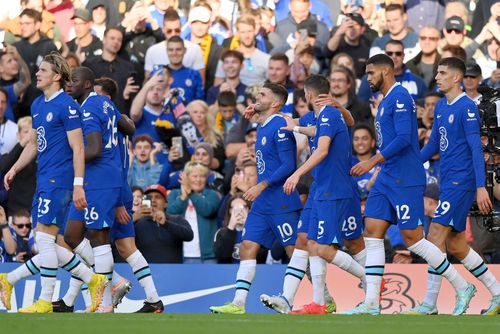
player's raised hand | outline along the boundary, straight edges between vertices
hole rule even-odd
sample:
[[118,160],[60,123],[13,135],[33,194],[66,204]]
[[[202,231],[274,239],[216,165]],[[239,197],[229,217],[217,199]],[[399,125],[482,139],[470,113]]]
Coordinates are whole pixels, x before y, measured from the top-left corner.
[[4,177],[4,186],[7,191],[11,190],[10,189],[10,185],[11,183],[14,179],[16,175],[16,171],[15,170],[11,168]]
[[117,207],[115,210],[115,215],[116,219],[120,224],[125,225],[129,222],[131,217],[130,216],[124,206],[120,206],[122,207]]
[[482,187],[477,189],[476,201],[481,214],[485,215],[490,213],[493,207],[493,206],[488,193],[485,187]]
[[251,104],[245,109],[244,114],[245,119],[250,120],[253,116],[255,113],[255,104]]
[[283,186],[283,187],[285,194],[289,195],[295,190],[298,183],[301,177],[294,173],[287,179]]
[[280,128],[280,130],[294,131],[293,130],[296,125],[297,125],[295,121],[290,117],[286,116],[282,117],[285,119],[287,125],[283,127]]
[[85,195],[85,192],[82,186],[74,186],[73,193],[73,201],[76,208],[76,209],[81,210],[85,209],[87,207],[87,203]]

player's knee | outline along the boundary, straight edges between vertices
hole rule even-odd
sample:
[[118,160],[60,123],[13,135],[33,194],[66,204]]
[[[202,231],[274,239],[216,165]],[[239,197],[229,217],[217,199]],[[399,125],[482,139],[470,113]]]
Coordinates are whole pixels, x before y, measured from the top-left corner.
[[364,249],[365,249],[364,239],[360,237],[360,238],[353,240],[346,240],[345,239],[344,244],[351,254],[357,254],[363,250]]
[[308,241],[307,239],[307,235],[303,233],[298,233],[297,235],[297,239],[295,247],[297,249],[303,250],[307,250]]
[[80,243],[83,239],[82,237],[75,234],[67,233],[65,233],[64,238],[64,242],[73,249],[75,249]]
[[317,248],[317,250],[318,256],[326,260],[329,260],[332,256],[334,257],[335,255],[337,250],[333,247],[324,245],[319,245]]
[[242,260],[255,259],[257,255],[259,249],[259,245],[252,242],[251,242],[244,240],[240,245],[240,259]]
[[137,250],[137,248],[135,244],[134,238],[125,238],[121,239],[117,239],[115,242],[115,245],[121,257],[125,259],[129,257],[131,255]]

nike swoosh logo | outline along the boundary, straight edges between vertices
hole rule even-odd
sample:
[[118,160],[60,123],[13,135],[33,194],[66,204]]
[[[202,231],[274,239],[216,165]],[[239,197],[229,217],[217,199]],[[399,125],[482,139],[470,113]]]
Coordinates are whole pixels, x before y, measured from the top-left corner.
[[286,242],[290,240],[292,238],[290,237],[286,239],[283,239],[283,242]]
[[34,114],[33,117],[34,118],[40,115],[38,114]]
[[438,120],[440,117],[441,119],[441,115],[437,115]]
[[[181,293],[169,295],[159,296],[165,306],[187,301],[197,298],[213,294],[223,291],[236,288],[234,283],[230,285],[220,286],[219,287],[204,289],[197,290]],[[116,310],[120,313],[130,312],[138,309],[143,306],[144,300],[142,299],[135,300],[124,297],[122,303],[118,305]]]
[[345,236],[347,237],[355,233],[353,232],[349,232],[351,233],[346,233]]
[[402,221],[401,224],[402,225],[408,222],[409,221]]

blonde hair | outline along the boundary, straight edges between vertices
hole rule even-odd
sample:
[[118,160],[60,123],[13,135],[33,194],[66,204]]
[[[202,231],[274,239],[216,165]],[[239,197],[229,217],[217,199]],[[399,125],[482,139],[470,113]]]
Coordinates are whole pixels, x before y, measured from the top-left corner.
[[213,114],[209,110],[209,106],[205,101],[201,100],[194,100],[187,105],[186,110],[190,113],[192,108],[196,106],[203,108],[206,113],[206,123],[205,130],[200,132],[206,142],[212,146],[212,147],[216,147],[220,142],[222,138],[221,132],[216,128],[215,123],[215,118]]
[[199,162],[193,161],[189,161],[185,166],[183,171],[186,175],[190,175],[191,173],[196,171],[200,172],[206,176],[208,175],[209,169],[201,163]]
[[60,83],[61,87],[65,89],[66,83],[70,81],[71,72],[71,68],[68,63],[66,59],[59,53],[54,51],[44,57],[42,60],[52,65],[52,70],[57,74],[61,75]]
[[27,116],[20,118],[17,122],[19,132],[23,128],[27,127],[31,128],[32,126],[32,119],[30,116]]

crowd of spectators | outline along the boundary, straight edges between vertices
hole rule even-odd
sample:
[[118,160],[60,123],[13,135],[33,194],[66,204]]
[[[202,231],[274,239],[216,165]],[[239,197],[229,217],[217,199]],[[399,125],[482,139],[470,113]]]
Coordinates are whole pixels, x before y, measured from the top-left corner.
[[[57,50],[67,59],[71,67],[87,66],[98,76],[115,80],[120,91],[115,98],[116,105],[135,122],[136,132],[129,142],[130,167],[128,181],[134,192],[134,216],[137,246],[150,263],[231,263],[239,261],[239,245],[250,205],[241,195],[258,180],[255,157],[256,123],[243,117],[244,110],[265,82],[283,84],[290,93],[282,113],[299,118],[309,110],[303,91],[304,79],[311,74],[323,74],[329,79],[331,96],[351,112],[356,122],[353,132],[353,164],[370,158],[376,149],[373,122],[381,96],[371,92],[364,74],[365,61],[374,54],[385,53],[394,60],[396,78],[411,94],[417,106],[421,145],[428,141],[433,121],[435,104],[441,97],[434,80],[439,59],[452,56],[462,58],[468,66],[462,88],[477,103],[481,102],[480,85],[500,89],[500,2],[493,0],[237,0],[140,0],[10,0],[1,4],[0,20],[0,173],[7,172],[23,150],[31,124],[30,103],[42,93],[36,89],[36,72],[44,55]],[[35,253],[29,215],[36,178],[36,160],[26,167],[15,180],[8,193],[0,185],[0,262],[24,261]],[[469,222],[468,240],[488,261],[500,263],[500,234],[486,235],[477,223]],[[439,186],[439,155],[426,166],[428,186],[425,195],[426,215],[430,218],[438,202]],[[391,230],[388,239],[387,262],[408,263],[418,261],[409,254],[397,230]],[[287,262],[286,255],[278,245],[259,254],[258,263]],[[356,180],[362,195],[362,208],[378,172],[376,168]],[[303,163],[310,154],[306,138],[296,133],[299,163]],[[305,177],[298,186],[303,202],[307,198],[311,177]]]

